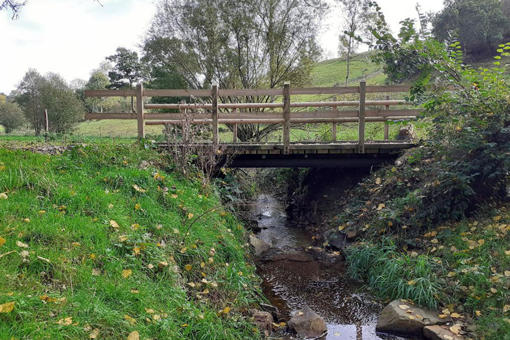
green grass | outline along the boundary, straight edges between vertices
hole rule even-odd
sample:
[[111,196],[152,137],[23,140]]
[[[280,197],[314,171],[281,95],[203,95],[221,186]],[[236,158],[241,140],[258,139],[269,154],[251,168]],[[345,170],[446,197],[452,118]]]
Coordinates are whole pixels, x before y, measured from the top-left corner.
[[349,250],[348,260],[351,276],[364,281],[380,296],[387,298],[404,298],[413,300],[422,305],[454,310],[461,305],[478,327],[478,338],[489,340],[510,340],[510,204],[506,204],[494,211],[485,213],[459,223],[445,225],[429,231],[417,238],[409,241],[410,246],[399,250],[387,240],[371,239],[371,243],[362,243]]
[[244,310],[257,303],[257,280],[248,258],[244,230],[232,215],[224,211],[213,189],[204,189],[197,178],[181,179],[166,167],[167,161],[163,156],[134,144],[79,146],[61,156],[51,156],[16,150],[0,149],[0,310],[14,304],[13,311],[0,313],[0,339],[84,339],[97,329],[101,339],[126,339],[131,332],[138,331],[142,339],[246,339],[259,338]]

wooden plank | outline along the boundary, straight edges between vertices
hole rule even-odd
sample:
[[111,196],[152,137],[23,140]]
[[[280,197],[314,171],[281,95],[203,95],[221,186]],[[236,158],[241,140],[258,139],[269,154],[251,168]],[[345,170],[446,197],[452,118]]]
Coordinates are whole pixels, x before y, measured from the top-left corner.
[[421,110],[415,109],[392,110],[385,110],[382,109],[378,110],[370,110],[366,111],[366,117],[404,117],[415,116],[413,117],[419,116]]
[[291,117],[290,98],[290,82],[285,82],[283,90],[283,101],[284,107],[283,111],[284,121],[283,134],[284,150],[284,154],[289,154],[290,137],[291,121],[290,122]]
[[85,97],[129,97],[136,96],[136,90],[85,90]]
[[[311,124],[334,123],[352,123],[359,122],[359,118],[329,118],[321,119],[314,118],[310,119],[290,119],[291,124]],[[283,124],[285,123],[284,119],[219,119],[218,124]],[[146,125],[179,125],[183,123],[182,119],[157,120],[151,120],[146,117]],[[212,119],[200,119],[196,118],[191,121],[192,124],[197,125],[203,124],[204,125],[212,124]],[[365,119],[365,122],[385,122],[393,117],[383,118],[376,118],[370,117]],[[400,119],[412,119],[415,117],[394,117],[395,120]]]
[[213,83],[212,88],[212,122],[213,128],[213,144],[216,150],[219,144],[219,133],[218,112],[218,85]]
[[359,90],[358,87],[322,87],[320,88],[294,88],[290,90],[290,95],[325,95],[329,94],[332,95],[339,94],[358,93]]
[[179,110],[186,109],[210,109],[212,108],[212,104],[146,104],[144,109],[175,109]]
[[218,92],[220,97],[233,96],[274,96],[283,95],[283,89],[279,88],[276,88],[272,89],[222,89]]
[[[233,124],[233,141],[234,143],[237,142],[238,138],[238,126],[237,124]],[[233,114],[237,114],[237,110],[235,107],[233,110]]]
[[204,89],[175,89],[167,90],[164,89],[160,90],[144,90],[144,96],[149,97],[208,97],[212,96],[212,90]]
[[143,84],[139,84],[136,88],[137,111],[138,131],[138,138],[140,139],[145,138],[145,128],[144,119],[143,88]]
[[[336,142],[337,138],[337,125],[338,124],[334,123],[332,125],[332,141],[335,142]],[[333,102],[337,102],[337,96],[334,96],[333,98]],[[339,110],[337,108],[337,106],[333,106],[333,110],[335,111]]]
[[[295,102],[291,103],[291,107],[293,108],[300,107],[298,108],[307,107],[339,107],[358,106],[360,102],[356,101],[335,101],[337,100],[329,102],[326,101],[322,102]],[[366,104],[368,106],[379,106],[392,105],[390,106],[399,105],[406,105],[404,104],[413,105],[403,100],[398,100],[384,101],[377,100],[373,101],[367,101]]]
[[410,86],[404,85],[394,85],[392,86],[367,86],[366,89],[366,93],[394,93],[409,92],[410,90]]
[[[389,124],[386,122],[385,121],[384,128],[384,140],[388,140],[389,138]],[[387,110],[389,110],[390,106],[388,105],[386,105],[385,108]],[[387,94],[386,96],[386,100],[388,101],[390,97]]]
[[364,81],[360,82],[359,91],[360,95],[359,104],[359,136],[358,141],[359,145],[358,152],[360,153],[364,153],[365,133],[365,129],[366,107],[365,108],[366,101],[366,83],[367,82]]
[[136,115],[128,113],[88,113],[86,114],[85,115],[85,120],[120,120],[137,119]]

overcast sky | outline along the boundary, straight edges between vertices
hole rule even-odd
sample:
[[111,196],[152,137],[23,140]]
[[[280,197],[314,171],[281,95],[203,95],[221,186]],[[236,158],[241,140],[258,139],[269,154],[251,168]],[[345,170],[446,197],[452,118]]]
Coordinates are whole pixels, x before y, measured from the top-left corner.
[[[118,46],[137,49],[143,35],[155,11],[154,0],[100,0],[104,7],[92,0],[30,0],[22,11],[18,20],[11,20],[11,12],[4,10],[0,11],[0,92],[8,93],[14,89],[29,68],[36,68],[40,73],[55,72],[60,74],[69,81],[79,78],[87,79],[91,70],[98,67],[105,57],[114,53]],[[335,57],[337,53],[337,38],[339,31],[339,9],[334,6],[327,17],[323,18],[324,26],[320,34],[320,43],[327,56]],[[379,0],[388,21],[395,30],[399,27],[398,23],[405,18],[417,16],[415,10],[416,0]],[[418,0],[424,10],[439,11],[442,7],[443,0]],[[335,0],[329,0],[333,5]]]

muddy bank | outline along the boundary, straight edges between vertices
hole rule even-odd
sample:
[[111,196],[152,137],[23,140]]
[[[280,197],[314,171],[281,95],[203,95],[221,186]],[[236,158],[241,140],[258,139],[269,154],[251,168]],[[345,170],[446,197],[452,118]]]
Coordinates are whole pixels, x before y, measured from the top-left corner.
[[[257,237],[268,246],[266,251],[256,259],[259,274],[263,280],[263,292],[273,306],[278,307],[277,322],[286,322],[299,310],[307,306],[325,320],[328,332],[320,339],[364,340],[397,339],[401,338],[376,333],[375,328],[378,316],[384,305],[362,290],[360,283],[350,280],[345,274],[346,267],[340,252],[328,252],[314,244],[314,237],[310,231],[316,229],[312,219],[297,217],[295,213],[289,214],[285,204],[269,194],[262,194],[245,206],[245,210],[249,211],[258,232]],[[283,328],[273,334],[274,339],[298,339],[299,337],[287,329]],[[317,210],[309,209],[315,215],[321,210]],[[337,192],[333,191],[332,197],[337,197]]]

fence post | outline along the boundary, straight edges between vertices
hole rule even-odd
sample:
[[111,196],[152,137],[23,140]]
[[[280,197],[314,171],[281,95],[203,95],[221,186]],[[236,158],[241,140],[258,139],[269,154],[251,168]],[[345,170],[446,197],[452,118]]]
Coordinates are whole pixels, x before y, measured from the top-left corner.
[[[389,125],[386,120],[384,127],[384,140],[388,140],[389,138]],[[387,101],[391,98],[390,97],[389,95],[386,95],[386,99]],[[388,105],[386,105],[385,108],[387,110],[389,110],[390,106]]]
[[138,84],[136,88],[137,110],[138,132],[138,138],[140,139],[145,138],[145,130],[144,113],[143,92],[143,84]]
[[219,143],[219,137],[218,116],[218,85],[213,83],[212,88],[212,116],[213,138],[213,145],[216,151],[218,149]]
[[48,133],[49,131],[49,124],[48,111],[46,108],[44,111],[45,127],[45,133]]
[[[238,131],[237,126],[238,128],[237,124],[233,124],[233,141],[234,143],[238,141]],[[235,114],[237,113],[237,108],[233,108],[232,112]]]
[[[337,141],[337,123],[333,123],[332,126],[332,141],[335,142]],[[338,111],[338,107],[337,106],[333,106],[333,110]],[[334,102],[338,101],[337,100],[337,96],[334,96],[333,99]]]
[[283,135],[284,150],[284,154],[290,154],[290,130],[291,126],[290,117],[290,82],[285,82],[283,90],[283,102],[284,106],[283,111],[284,120]]
[[361,81],[359,88],[359,139],[358,144],[359,142],[358,149],[359,153],[365,153],[365,129],[366,107],[366,81]]

